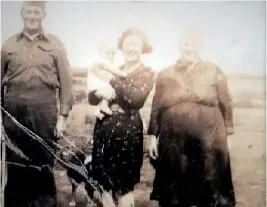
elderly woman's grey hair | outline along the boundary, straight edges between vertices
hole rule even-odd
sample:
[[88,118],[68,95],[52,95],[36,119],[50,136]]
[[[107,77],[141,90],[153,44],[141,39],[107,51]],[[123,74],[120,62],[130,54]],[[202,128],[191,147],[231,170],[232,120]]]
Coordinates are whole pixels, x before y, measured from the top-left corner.
[[204,39],[203,38],[203,34],[201,30],[199,28],[195,27],[188,27],[190,28],[186,28],[182,30],[179,36],[179,40],[180,42],[186,39],[187,40],[196,41],[200,43],[202,45]]

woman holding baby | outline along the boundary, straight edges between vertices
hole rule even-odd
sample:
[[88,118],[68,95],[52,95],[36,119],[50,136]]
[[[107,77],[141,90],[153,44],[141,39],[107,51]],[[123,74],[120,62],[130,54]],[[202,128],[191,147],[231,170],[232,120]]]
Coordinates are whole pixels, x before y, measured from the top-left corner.
[[[140,171],[143,161],[143,123],[139,111],[143,106],[153,86],[153,78],[154,74],[151,69],[143,64],[141,60],[141,55],[145,53],[150,53],[152,49],[144,32],[138,29],[132,28],[123,32],[118,42],[118,48],[121,50],[124,57],[125,63],[120,69],[122,73],[116,73],[116,68],[110,64],[104,63],[97,73],[99,77],[102,77],[102,87],[90,91],[88,99],[90,104],[94,105],[98,105],[98,114],[94,128],[93,143],[93,156],[92,160],[93,176],[104,188],[107,191],[112,190],[113,195],[117,200],[118,206],[124,207],[133,206],[134,202],[132,191],[134,190],[134,186],[140,181]],[[104,85],[103,81],[109,83]],[[108,99],[108,106],[105,105]]]

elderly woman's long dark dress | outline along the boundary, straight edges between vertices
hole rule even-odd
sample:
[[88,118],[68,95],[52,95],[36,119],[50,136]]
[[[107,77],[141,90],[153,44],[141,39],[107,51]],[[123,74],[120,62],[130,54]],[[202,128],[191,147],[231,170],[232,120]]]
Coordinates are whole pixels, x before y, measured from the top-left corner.
[[188,70],[181,60],[159,74],[156,84],[156,91],[154,96],[150,123],[148,133],[159,137],[159,144],[158,146],[159,156],[154,165],[156,172],[151,199],[159,201],[160,205],[169,207],[174,206],[187,206],[195,205],[198,207],[220,207],[224,206],[231,207],[235,205],[235,198],[232,181],[229,155],[227,143],[227,130],[233,129],[233,115],[231,101],[228,91],[225,75],[214,64],[201,61],[197,63],[193,70]]
[[[93,152],[92,157],[93,177],[108,191],[112,189],[115,193],[126,194],[134,189],[134,185],[140,181],[140,171],[143,161],[143,125],[139,110],[144,104],[153,86],[153,73],[151,69],[143,65],[129,74],[125,79],[117,76],[110,81],[110,83],[115,90],[117,98],[109,105],[117,104],[126,112],[113,112],[113,115],[109,116],[105,116],[102,120],[97,119],[94,129],[93,142],[94,140]],[[94,105],[96,105],[98,101],[94,93],[89,93],[89,102]]]

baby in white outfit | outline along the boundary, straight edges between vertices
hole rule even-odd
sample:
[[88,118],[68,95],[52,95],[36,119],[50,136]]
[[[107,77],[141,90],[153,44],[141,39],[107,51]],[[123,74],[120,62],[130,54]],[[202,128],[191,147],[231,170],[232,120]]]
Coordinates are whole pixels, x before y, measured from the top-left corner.
[[[110,90],[113,94],[114,90],[112,87],[109,83],[109,82],[115,74],[124,77],[128,76],[127,75],[126,73],[119,69],[119,65],[117,64],[115,59],[118,48],[111,44],[112,43],[105,42],[101,42],[99,49],[100,59],[96,61],[88,71],[87,84],[88,88],[88,92],[89,92],[100,89]],[[109,107],[109,100],[103,98],[96,108],[96,110],[94,114],[97,118],[102,119],[104,116],[103,112],[110,115],[113,113]]]

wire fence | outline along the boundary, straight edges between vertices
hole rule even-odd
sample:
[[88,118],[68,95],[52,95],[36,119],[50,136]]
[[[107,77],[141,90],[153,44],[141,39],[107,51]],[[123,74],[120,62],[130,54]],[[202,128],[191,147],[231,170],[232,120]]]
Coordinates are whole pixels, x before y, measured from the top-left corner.
[[[44,147],[54,158],[58,162],[66,169],[70,169],[75,171],[82,176],[87,184],[91,185],[97,194],[97,196],[104,205],[104,202],[102,198],[105,192],[102,186],[90,178],[87,170],[85,165],[81,161],[75,154],[71,149],[76,149],[83,153],[75,144],[76,143],[71,142],[64,138],[68,146],[62,146],[53,141],[50,142],[57,148],[71,155],[76,160],[79,165],[69,161],[58,155],[57,151],[48,144],[39,136],[20,123],[9,113],[1,106],[1,109],[5,116],[9,117],[13,121],[15,125],[25,132],[30,138],[36,141]],[[7,173],[6,173],[8,165],[15,165],[21,167],[27,167],[34,168],[40,170],[44,167],[50,167],[49,165],[45,165],[39,166],[20,163],[14,162],[8,162],[6,159],[6,147],[8,148],[22,159],[30,162],[32,160],[25,155],[21,149],[20,149],[13,143],[11,138],[9,138],[4,129],[2,121],[2,116],[1,118],[1,160],[0,164],[1,174],[1,206],[4,206],[4,193],[5,185],[7,181]],[[112,206],[116,206],[115,202],[112,199]]]

